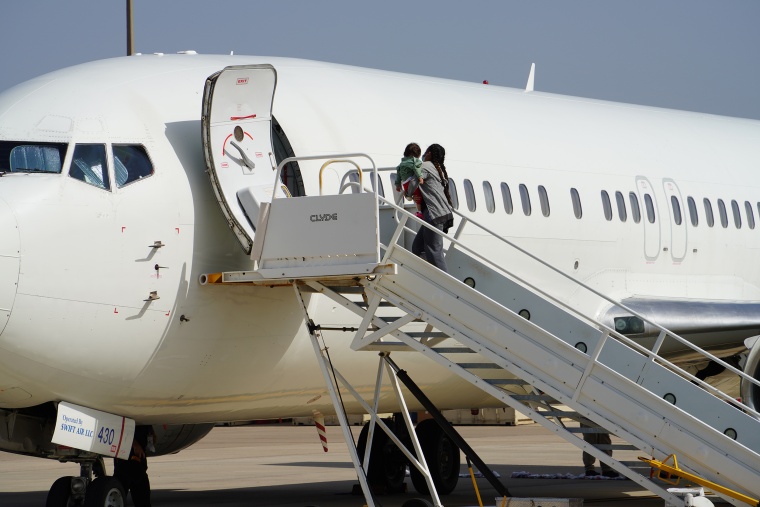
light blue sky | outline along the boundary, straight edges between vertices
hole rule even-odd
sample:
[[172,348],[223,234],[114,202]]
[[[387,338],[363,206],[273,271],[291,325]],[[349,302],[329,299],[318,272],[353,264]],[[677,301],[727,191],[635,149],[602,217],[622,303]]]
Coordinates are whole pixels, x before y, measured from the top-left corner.
[[[487,1],[311,0],[134,0],[136,51],[146,53],[193,49],[201,53],[230,53],[299,57],[479,82],[486,78],[494,85],[524,88],[531,62],[537,63],[536,89],[550,92],[760,119],[760,0],[669,0]],[[0,90],[48,71],[91,60],[126,54],[125,2],[121,0],[2,0],[0,7]]]

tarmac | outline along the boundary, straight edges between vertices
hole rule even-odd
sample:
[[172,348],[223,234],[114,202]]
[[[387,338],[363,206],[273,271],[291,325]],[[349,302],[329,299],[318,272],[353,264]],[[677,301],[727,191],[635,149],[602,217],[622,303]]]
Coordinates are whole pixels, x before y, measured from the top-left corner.
[[[149,458],[149,474],[152,486],[152,502],[154,506],[196,506],[361,507],[365,505],[364,497],[351,494],[353,486],[358,483],[339,427],[333,426],[327,428],[329,452],[324,453],[314,427],[283,425],[217,427],[204,439],[178,454]],[[513,497],[550,498],[583,498],[584,504],[598,507],[663,507],[665,502],[629,480],[550,479],[511,478],[512,472],[582,474],[581,451],[535,423],[516,426],[457,426],[458,430],[486,463],[498,473]],[[0,452],[0,507],[40,506],[45,504],[48,488],[60,476],[78,474],[78,466]],[[478,506],[477,496],[471,479],[462,477],[453,493],[440,499],[446,507]],[[385,507],[398,507],[411,498],[420,498],[407,477],[408,493],[375,497],[376,504]],[[496,492],[485,479],[476,479],[484,507],[495,506]],[[615,458],[634,461],[639,453],[633,451],[615,451]],[[468,472],[463,456],[461,472]],[[720,506],[719,499],[712,497],[711,501]],[[110,474],[113,465],[110,461],[107,466]],[[360,428],[353,427],[356,438]]]

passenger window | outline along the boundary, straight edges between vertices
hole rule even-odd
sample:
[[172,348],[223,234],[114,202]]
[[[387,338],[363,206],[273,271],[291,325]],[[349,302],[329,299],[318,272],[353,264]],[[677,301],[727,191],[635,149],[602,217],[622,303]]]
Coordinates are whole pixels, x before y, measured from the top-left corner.
[[718,199],[718,205],[721,224],[723,228],[727,228],[728,226],[728,220],[726,207],[724,202],[722,199]]
[[77,144],[75,148],[69,172],[69,176],[89,184],[99,187],[103,189],[110,190],[110,183],[106,160],[106,152],[105,145],[99,144]]
[[519,189],[523,211],[526,216],[531,216],[531,206],[529,192],[525,184],[520,184]]
[[740,208],[736,200],[732,200],[731,203],[733,214],[734,221],[736,229],[741,229],[742,225],[741,221]]
[[705,213],[708,227],[714,227],[714,216],[712,207],[711,202],[708,198],[704,198],[703,203],[704,203]]
[[751,203],[749,201],[745,201],[745,210],[747,217],[748,228],[753,229],[755,228],[755,224],[754,213]]
[[471,181],[469,179],[465,179],[463,183],[464,187],[467,206],[468,210],[472,212],[476,211],[476,203],[474,191]]
[[548,196],[547,192],[544,186],[540,185],[538,187],[539,198],[543,216],[547,218],[550,214],[550,210]]
[[631,207],[631,211],[634,222],[638,224],[641,220],[641,213],[638,198],[634,192],[629,192],[629,199]]
[[645,205],[647,214],[647,220],[651,223],[655,223],[656,219],[655,211],[653,201],[651,195],[647,193],[648,194],[644,194]]
[[672,195],[671,198],[671,205],[673,213],[673,218],[676,225],[682,225],[682,216],[681,211],[680,204],[676,196]]
[[625,204],[625,200],[623,195],[620,191],[616,191],[616,202],[618,210],[619,218],[621,222],[627,222],[627,212]]
[[67,145],[62,143],[35,143],[3,141],[0,145],[0,172],[57,173],[62,173],[62,163],[66,155]]
[[[502,194],[504,208],[506,213],[511,215],[513,212],[513,205],[510,188],[506,183],[502,182],[500,186]],[[760,206],[760,203],[757,204]]]
[[490,214],[495,212],[495,201],[493,191],[491,185],[488,181],[483,181],[483,190],[485,198],[487,210]]
[[689,210],[690,218],[692,226],[697,227],[698,225],[698,214],[696,204],[694,199],[691,196],[687,198],[687,202]]
[[576,188],[571,188],[570,190],[572,203],[573,207],[573,211],[576,219],[581,219],[582,215],[582,208],[579,194]]
[[154,172],[153,167],[144,147],[140,145],[113,145],[115,179],[118,187],[120,188],[138,180],[151,176]]
[[602,190],[601,193],[602,202],[603,204],[604,216],[607,221],[611,221],[613,216],[612,211],[611,203],[609,195],[606,190]]
[[451,197],[452,205],[454,209],[458,209],[459,206],[458,197],[456,186],[453,180],[449,179],[448,181],[450,197]]

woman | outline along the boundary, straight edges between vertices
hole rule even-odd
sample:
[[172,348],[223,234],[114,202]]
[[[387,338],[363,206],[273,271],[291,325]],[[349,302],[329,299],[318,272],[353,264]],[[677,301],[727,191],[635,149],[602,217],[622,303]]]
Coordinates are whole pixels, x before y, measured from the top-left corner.
[[[423,183],[419,186],[422,197],[422,210],[424,220],[432,226],[445,233],[453,223],[453,217],[451,201],[448,191],[448,177],[444,163],[445,151],[443,147],[437,144],[433,144],[428,148],[423,156],[423,162],[421,167]],[[443,255],[443,236],[425,227],[421,226],[415,238],[412,247],[412,252],[416,255],[421,255],[424,251],[426,260],[443,271],[448,271]]]

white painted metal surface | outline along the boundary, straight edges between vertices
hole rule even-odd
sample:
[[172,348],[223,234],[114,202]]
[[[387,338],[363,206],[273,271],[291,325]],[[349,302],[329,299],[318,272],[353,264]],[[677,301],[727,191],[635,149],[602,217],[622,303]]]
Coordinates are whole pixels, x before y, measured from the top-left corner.
[[[277,81],[277,73],[271,65],[246,65],[227,68],[208,78],[203,99],[203,130],[204,148],[209,172],[214,190],[222,210],[246,253],[250,252],[261,203],[269,201],[269,197],[280,185],[273,186],[271,158],[272,149],[271,130],[272,107]],[[279,195],[285,195],[280,189]]]
[[[249,56],[145,55],[98,61],[52,73],[0,93],[0,139],[66,143],[68,151],[61,174],[8,174],[0,178],[1,213],[18,228],[0,228],[0,248],[17,233],[19,256],[0,277],[12,279],[15,269],[18,285],[0,287],[4,298],[14,297],[12,312],[0,337],[0,407],[11,410],[62,399],[157,424],[310,415],[313,409],[329,412],[327,397],[307,403],[323,391],[322,381],[291,289],[241,288],[232,291],[198,284],[201,273],[251,270],[255,265],[242,251],[208,183],[201,134],[201,99],[206,78],[229,66],[272,65],[279,75],[273,111],[296,154],[363,150],[384,167],[395,166],[407,142],[439,142],[447,148],[447,170],[456,183],[472,178],[479,208],[467,215],[619,301],[633,295],[668,300],[760,302],[760,267],[755,261],[760,239],[757,229],[713,228],[688,226],[686,257],[676,267],[669,255],[645,256],[646,224],[605,220],[601,214],[600,189],[637,192],[636,176],[650,180],[658,218],[669,216],[661,180],[675,180],[683,196],[757,202],[759,122],[619,104],[299,60]],[[145,147],[157,171],[142,181],[107,192],[69,177],[68,166],[76,143],[105,143],[112,155],[112,144],[135,143]],[[433,386],[430,397],[451,407],[489,406],[490,398],[424,359],[417,364]],[[547,187],[552,216],[521,214],[517,186],[524,182],[534,199],[537,184]],[[348,311],[333,301],[317,295],[307,299],[311,310],[323,321],[342,321]],[[369,364],[347,350],[332,357],[355,384]],[[718,332],[689,338],[734,346],[746,337],[723,333],[721,315],[709,315]],[[498,207],[492,214],[482,205],[481,180],[492,182]],[[552,278],[542,283],[563,301],[578,301],[574,292]],[[509,184],[516,211],[510,215],[502,210],[500,183]],[[584,218],[574,218],[569,195],[570,187],[580,191]],[[426,112],[412,123],[397,120],[411,110]],[[304,181],[307,195],[319,194],[317,181]],[[345,343],[341,335],[326,336],[330,346]],[[509,253],[498,261],[507,267],[517,260]],[[383,173],[386,193],[390,195],[389,174]],[[153,290],[161,299],[145,302]],[[380,405],[394,403],[389,392]],[[466,104],[454,111],[446,104]],[[157,239],[166,246],[151,248]]]
[[[503,267],[452,239],[461,254],[471,258],[471,262],[489,264],[490,275],[499,287],[504,305],[444,273],[404,249],[392,244],[386,247],[383,261],[401,266],[397,276],[382,277],[364,282],[368,294],[372,294],[367,311],[352,346],[356,350],[387,350],[402,342],[484,389],[514,408],[522,410],[522,404],[445,355],[439,354],[425,338],[416,339],[403,332],[404,318],[389,324],[374,315],[381,299],[426,322],[495,365],[526,381],[536,389],[623,438],[648,454],[662,457],[677,453],[680,461],[710,480],[750,494],[760,478],[760,421],[756,412],[659,357],[658,352],[664,338],[682,340],[665,329],[652,352],[585,315],[552,299],[545,291],[513,276],[508,266]],[[599,452],[598,457],[667,499],[671,495],[647,483],[620,463]],[[519,315],[514,300],[528,291],[537,296],[536,304],[530,306],[530,320]],[[592,453],[580,438],[566,433],[565,438]],[[593,290],[578,284],[580,290],[605,299]],[[712,355],[695,347],[695,351],[715,360]],[[748,381],[753,380],[737,370],[733,370]],[[377,331],[367,331],[371,323]],[[546,329],[541,322],[551,323]]]
[[57,444],[125,460],[129,458],[134,436],[135,424],[134,420],[68,403],[60,402],[57,408],[57,418],[52,441]]

